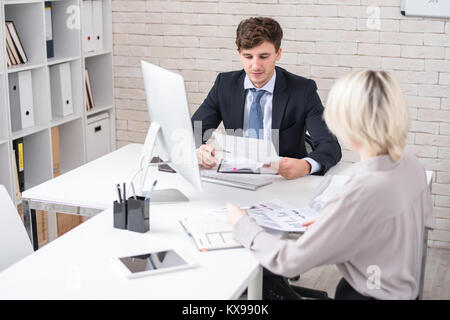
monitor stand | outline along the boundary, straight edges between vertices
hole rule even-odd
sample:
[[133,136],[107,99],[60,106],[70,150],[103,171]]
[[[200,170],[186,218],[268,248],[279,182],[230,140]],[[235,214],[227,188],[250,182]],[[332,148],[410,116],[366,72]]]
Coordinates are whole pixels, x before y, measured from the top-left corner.
[[[142,190],[145,181],[147,177],[148,169],[152,164],[152,159],[153,151],[157,142],[157,138],[161,133],[161,129],[160,125],[156,122],[152,122],[149,130],[147,134],[140,159],[140,164],[143,171],[141,172],[142,178],[140,188]],[[172,203],[190,201],[182,192],[177,189],[161,189],[159,190],[153,190],[151,194],[150,201],[151,204],[155,204]],[[147,193],[147,191],[140,193],[145,196]],[[170,163],[170,161],[167,161],[166,164]]]

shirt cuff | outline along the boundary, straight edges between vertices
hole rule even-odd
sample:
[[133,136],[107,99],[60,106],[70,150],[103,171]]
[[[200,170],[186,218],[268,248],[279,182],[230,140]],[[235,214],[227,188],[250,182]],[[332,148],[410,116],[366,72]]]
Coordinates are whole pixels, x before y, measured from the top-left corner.
[[309,174],[312,174],[321,170],[321,166],[318,162],[311,158],[307,157],[306,157],[302,159],[305,160],[311,165],[311,170]]

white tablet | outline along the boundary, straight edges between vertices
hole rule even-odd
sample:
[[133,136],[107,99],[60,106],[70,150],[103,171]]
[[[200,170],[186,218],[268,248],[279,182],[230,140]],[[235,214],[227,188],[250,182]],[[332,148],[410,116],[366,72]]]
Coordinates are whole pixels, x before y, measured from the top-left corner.
[[129,278],[133,278],[158,274],[167,272],[176,271],[189,268],[194,267],[196,264],[182,255],[178,252],[172,249],[155,252],[145,253],[138,255],[122,257],[115,259],[119,267],[125,274]]

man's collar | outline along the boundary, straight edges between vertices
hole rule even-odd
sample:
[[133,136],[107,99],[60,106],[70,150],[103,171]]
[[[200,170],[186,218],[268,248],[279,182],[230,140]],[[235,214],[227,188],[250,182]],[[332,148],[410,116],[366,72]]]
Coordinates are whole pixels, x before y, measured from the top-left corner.
[[244,89],[252,89],[250,88],[262,89],[271,93],[272,95],[274,90],[276,78],[276,71],[274,71],[274,73],[270,80],[261,88],[256,88],[250,80],[246,73],[244,83]]

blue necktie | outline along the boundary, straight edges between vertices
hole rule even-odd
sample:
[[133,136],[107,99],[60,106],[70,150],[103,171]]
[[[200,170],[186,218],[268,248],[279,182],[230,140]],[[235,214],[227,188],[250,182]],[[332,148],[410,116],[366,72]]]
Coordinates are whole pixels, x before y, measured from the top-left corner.
[[265,90],[258,90],[258,91],[254,88],[251,89],[253,96],[253,100],[250,108],[249,121],[249,135],[247,136],[254,138],[259,138],[257,139],[263,138],[262,133],[263,125],[263,115],[262,108],[260,102],[262,96],[265,92]]

